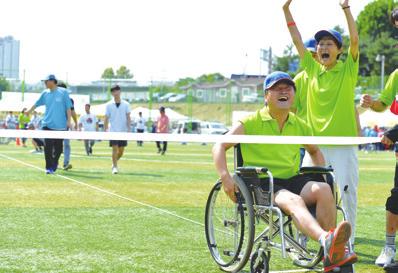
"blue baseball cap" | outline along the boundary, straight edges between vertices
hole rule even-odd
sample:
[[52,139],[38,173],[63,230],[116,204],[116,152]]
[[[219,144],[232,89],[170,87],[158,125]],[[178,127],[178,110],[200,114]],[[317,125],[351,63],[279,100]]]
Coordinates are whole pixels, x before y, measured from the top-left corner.
[[319,43],[322,38],[326,36],[330,36],[333,37],[337,44],[338,48],[341,48],[343,44],[343,39],[341,35],[338,31],[331,29],[329,30],[322,30],[317,32],[314,37],[315,37],[315,40]]
[[47,76],[43,81],[57,81],[56,77],[54,76],[56,75],[51,74]]
[[317,42],[314,37],[309,39],[304,42],[304,46],[307,47],[305,48],[311,52],[316,52]]
[[264,90],[267,90],[271,88],[276,84],[282,81],[287,83],[295,87],[295,84],[293,80],[290,75],[284,72],[279,71],[275,71],[267,76],[264,81]]

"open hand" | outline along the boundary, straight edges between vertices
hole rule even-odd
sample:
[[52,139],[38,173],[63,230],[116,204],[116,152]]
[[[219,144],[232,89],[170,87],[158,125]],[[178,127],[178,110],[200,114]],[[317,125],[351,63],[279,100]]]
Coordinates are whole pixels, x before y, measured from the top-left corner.
[[228,177],[222,178],[222,182],[223,188],[225,192],[232,201],[236,203],[236,196],[235,191],[236,193],[236,187],[234,182],[231,176],[229,174]]

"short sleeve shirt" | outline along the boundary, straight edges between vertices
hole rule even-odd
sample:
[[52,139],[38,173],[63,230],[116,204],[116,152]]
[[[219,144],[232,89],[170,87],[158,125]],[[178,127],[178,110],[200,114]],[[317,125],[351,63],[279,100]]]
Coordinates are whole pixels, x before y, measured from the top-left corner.
[[[267,167],[272,173],[274,177],[282,179],[287,179],[298,174],[300,162],[300,149],[303,145],[286,145],[264,144],[241,144],[241,149],[244,165],[245,166]],[[308,124],[291,112],[281,132],[279,126],[276,120],[272,118],[267,107],[265,107],[253,114],[248,116],[240,121],[243,124],[245,135],[284,136],[312,136],[312,130],[308,125]]]
[[159,116],[157,122],[157,133],[168,133],[169,129],[168,127],[169,125],[169,119],[167,115],[162,115],[164,116]]
[[307,73],[303,71],[296,75],[294,79],[295,85],[296,86],[295,99],[292,106],[293,109],[296,109],[296,116],[306,121],[307,119],[307,95],[309,91],[309,84]]
[[107,104],[106,109],[106,113],[104,114],[108,117],[110,124],[110,128],[108,129],[112,132],[126,132],[128,131],[127,122],[127,115],[130,114],[131,110],[130,111],[130,106],[126,101],[122,100],[121,101],[119,107],[113,100]]
[[398,69],[396,69],[389,77],[384,90],[382,92],[379,99],[380,99],[381,102],[388,106],[392,104],[396,97],[398,89]]
[[67,90],[63,88],[57,87],[56,89],[52,90],[47,89],[42,92],[38,100],[36,101],[35,106],[38,107],[44,105],[45,107],[45,113],[42,122],[42,126],[54,130],[66,130],[67,124],[67,110],[72,108],[71,101]]
[[355,87],[358,79],[359,63],[359,55],[355,62],[349,50],[348,56],[345,62],[339,61],[332,69],[328,70],[314,59],[309,51],[306,51],[305,55],[301,62],[301,64],[308,76],[308,80],[307,109],[307,120],[313,131],[315,136],[357,136],[357,125],[355,113],[355,106],[354,102],[355,94]]
[[91,114],[87,114],[80,117],[79,122],[82,126],[84,131],[96,131],[96,126],[98,122],[96,117],[95,115],[90,113]]

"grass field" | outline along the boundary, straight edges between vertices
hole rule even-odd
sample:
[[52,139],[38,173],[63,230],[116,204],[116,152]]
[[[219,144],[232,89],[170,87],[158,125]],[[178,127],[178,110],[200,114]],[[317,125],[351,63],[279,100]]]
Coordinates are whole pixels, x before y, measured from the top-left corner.
[[[145,143],[143,148],[137,148],[135,143],[130,143],[120,164],[120,175],[111,175],[110,149],[103,143],[98,143],[94,148],[94,156],[85,156],[82,143],[75,140],[72,144],[72,159],[73,169],[67,172],[60,170],[56,176],[45,175],[42,169],[44,162],[43,155],[29,154],[29,148],[16,147],[12,144],[0,146],[0,272],[193,272],[220,272],[211,258],[206,245],[203,225],[205,203],[209,192],[217,177],[210,157],[211,146],[170,144],[168,153],[164,156],[157,155],[154,143]],[[361,261],[356,266],[357,272],[384,272],[372,265],[384,242],[384,203],[392,185],[394,161],[392,152],[370,154],[360,153],[360,177],[357,244],[356,249]],[[294,269],[289,260],[278,259],[279,254],[274,251],[271,270]],[[171,213],[188,219],[178,218]]]

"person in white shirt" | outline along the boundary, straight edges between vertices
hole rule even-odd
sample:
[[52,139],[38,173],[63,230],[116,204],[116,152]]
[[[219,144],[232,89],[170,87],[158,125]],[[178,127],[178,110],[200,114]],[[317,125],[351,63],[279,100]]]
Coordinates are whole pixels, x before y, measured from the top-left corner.
[[[108,131],[108,126],[110,122],[109,131],[112,132],[130,132],[131,121],[130,112],[131,114],[130,106],[127,102],[121,99],[121,90],[120,86],[116,85],[111,88],[111,93],[114,99],[114,100],[108,103],[106,107],[104,126],[105,131]],[[112,148],[112,174],[118,174],[118,161],[122,156],[124,152],[124,149],[127,145],[127,141],[115,140],[111,140],[110,145]]]
[[40,129],[41,125],[41,121],[42,119],[35,110],[34,112],[33,110],[33,114],[30,121],[30,125],[31,123],[36,131],[37,130]]
[[[142,112],[139,112],[139,116],[136,120],[136,127],[137,133],[144,133],[146,128],[146,119],[142,116]],[[137,141],[137,146],[143,147],[143,141]]]
[[9,113],[6,117],[5,124],[7,129],[16,129],[17,127],[18,121],[17,117],[12,113],[14,112],[9,112]]
[[[86,114],[80,117],[79,122],[79,131],[90,131],[88,132],[94,131],[98,131],[98,121],[95,115],[90,113],[90,109],[91,105],[90,104],[86,104],[85,106],[85,110]],[[84,144],[87,156],[92,155],[93,151],[92,148],[95,144],[95,140],[84,140]]]

